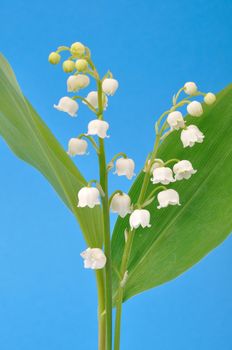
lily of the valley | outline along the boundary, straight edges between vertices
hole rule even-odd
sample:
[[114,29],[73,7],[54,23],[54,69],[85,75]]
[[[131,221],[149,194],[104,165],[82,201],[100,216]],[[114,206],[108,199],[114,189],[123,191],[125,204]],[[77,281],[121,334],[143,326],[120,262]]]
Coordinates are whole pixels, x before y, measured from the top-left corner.
[[216,98],[215,94],[214,94],[210,92],[206,94],[204,98],[204,102],[208,105],[209,105],[213,104],[216,100]]
[[131,200],[129,196],[125,193],[116,193],[113,197],[111,203],[111,208],[112,212],[117,213],[120,217],[124,218],[127,214],[131,212]]
[[88,76],[83,74],[79,74],[77,75],[71,75],[67,80],[67,91],[70,92],[75,92],[88,86],[90,82],[90,80]]
[[169,205],[180,205],[179,200],[179,193],[172,189],[168,189],[160,192],[159,192],[157,197],[159,204],[157,208],[159,209],[161,208],[165,208]]
[[193,147],[195,143],[202,143],[204,139],[204,134],[200,131],[198,127],[194,125],[189,125],[186,129],[182,130],[181,135],[181,140],[183,144],[184,148],[187,147]]
[[88,124],[88,130],[87,135],[96,135],[100,137],[100,138],[104,138],[109,137],[107,134],[107,130],[109,129],[109,125],[108,122],[102,120],[96,119],[91,121]]
[[188,179],[192,176],[191,175],[196,173],[198,171],[194,169],[190,161],[186,160],[182,160],[175,164],[173,168],[173,171],[175,175],[175,179],[177,180]]
[[94,187],[84,187],[80,189],[78,193],[78,207],[87,207],[92,208],[97,205],[100,205],[100,194],[98,189]]
[[196,117],[200,117],[203,113],[203,109],[201,103],[197,101],[193,101],[189,103],[187,107],[187,110],[190,115]]
[[86,149],[87,151],[88,144],[85,140],[76,138],[72,138],[69,140],[68,147],[68,151],[67,153],[71,156],[79,155],[83,155],[86,154]]
[[79,107],[78,103],[71,98],[66,96],[64,97],[63,97],[59,100],[58,105],[54,105],[54,109],[55,108],[60,111],[62,111],[68,113],[71,117],[75,117],[77,114],[78,109]]
[[105,265],[107,260],[105,255],[103,251],[99,248],[88,248],[80,254],[81,256],[84,260],[84,268],[89,269],[93,269],[95,270],[104,268]]
[[178,130],[181,128],[184,128],[185,124],[185,122],[183,118],[182,113],[178,111],[173,111],[175,112],[172,112],[168,115],[167,120],[168,123],[171,128],[171,129]]
[[117,159],[115,166],[116,168],[116,171],[113,173],[116,174],[119,176],[125,176],[129,179],[131,179],[135,174],[134,175],[135,164],[133,160],[129,158],[121,158]]
[[185,93],[189,95],[194,95],[197,91],[197,85],[193,82],[187,82],[186,84],[185,82],[184,89]]
[[[86,98],[86,99],[90,104],[92,106],[96,109],[98,109],[98,92],[96,91],[93,91],[89,92]],[[104,109],[106,109],[108,105],[108,99],[106,95],[104,93],[102,96]],[[85,104],[87,104],[84,101],[82,102]]]
[[149,227],[151,227],[150,222],[150,213],[148,210],[144,209],[137,209],[132,212],[132,213],[129,220],[131,229],[136,229],[140,226],[142,226],[142,228]]
[[151,180],[153,184],[162,183],[160,184],[166,185],[172,182],[175,182],[175,180],[173,177],[173,173],[171,168],[167,167],[158,167],[153,170],[153,176],[151,179]]
[[117,80],[112,78],[108,78],[104,79],[104,80],[102,84],[102,89],[104,93],[108,95],[113,96],[116,91],[118,88],[119,84]]

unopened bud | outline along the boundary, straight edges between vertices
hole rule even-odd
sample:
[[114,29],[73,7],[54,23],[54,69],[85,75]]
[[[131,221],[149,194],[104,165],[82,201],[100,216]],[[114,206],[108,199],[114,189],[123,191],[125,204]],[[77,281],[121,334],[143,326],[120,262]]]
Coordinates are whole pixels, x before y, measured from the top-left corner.
[[204,98],[204,102],[208,105],[209,105],[213,104],[216,100],[216,96],[212,93],[210,92],[206,94]]
[[75,64],[76,68],[79,72],[85,72],[87,70],[88,66],[88,62],[84,59],[81,59],[77,60]]
[[50,63],[55,65],[59,63],[60,61],[61,56],[56,52],[51,52],[48,58],[48,60]]
[[63,62],[63,71],[67,73],[69,73],[73,71],[75,67],[75,63],[74,62],[70,60],[67,60]]
[[76,42],[72,44],[70,50],[72,55],[78,58],[82,57],[84,55],[85,51],[85,47],[82,43],[78,42]]

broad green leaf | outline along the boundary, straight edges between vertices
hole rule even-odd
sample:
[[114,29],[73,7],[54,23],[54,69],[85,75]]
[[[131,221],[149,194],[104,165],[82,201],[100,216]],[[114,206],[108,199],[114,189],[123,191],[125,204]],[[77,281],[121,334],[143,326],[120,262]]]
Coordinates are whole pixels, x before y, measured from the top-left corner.
[[102,242],[101,224],[102,216],[100,208],[88,209],[77,209],[77,193],[80,188],[86,185],[86,181],[54,136],[30,104],[25,98],[22,93],[11,68],[2,55],[0,55],[0,133],[14,153],[20,158],[27,162],[39,170],[48,180],[62,199],[78,220],[87,242],[91,246],[101,246]]
[[[144,291],[162,284],[175,278],[191,267],[222,242],[232,231],[232,94],[232,85],[230,85],[217,96],[217,102],[212,106],[204,106],[204,115],[199,118],[187,117],[187,123],[196,124],[205,134],[205,142],[196,145],[192,148],[183,149],[180,139],[180,133],[176,132],[170,135],[163,143],[157,157],[166,160],[173,158],[190,160],[198,172],[189,179],[176,182],[171,186],[180,193],[181,206],[171,207],[157,210],[157,200],[148,207],[151,214],[151,229],[137,229],[128,268],[129,276],[125,287],[124,300]],[[123,221],[119,218],[115,226],[112,242],[113,263],[115,270],[119,270],[124,244],[124,231],[128,224],[128,219]],[[135,203],[139,193],[144,175],[141,171],[130,191],[130,195]],[[115,295],[119,282],[117,273],[113,275],[113,287]],[[150,193],[154,185],[150,184],[147,192]]]

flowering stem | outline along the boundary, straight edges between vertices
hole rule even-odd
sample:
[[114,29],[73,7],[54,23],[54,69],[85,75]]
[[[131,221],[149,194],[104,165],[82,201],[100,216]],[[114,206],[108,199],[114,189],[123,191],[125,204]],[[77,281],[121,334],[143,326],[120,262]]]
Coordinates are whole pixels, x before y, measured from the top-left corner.
[[171,163],[177,163],[181,160],[177,159],[170,159],[172,160],[167,160],[169,161],[165,162],[164,166],[165,164],[165,166]]
[[77,137],[80,139],[85,138],[89,140],[92,144],[98,155],[99,153],[99,149],[97,144],[91,136],[85,134],[81,134]]
[[104,278],[103,271],[101,270],[96,270],[96,275],[98,294],[98,343],[98,349],[101,350],[105,350],[106,348],[106,341],[105,337],[106,333],[106,328],[105,309],[105,293]]
[[86,104],[94,113],[97,113],[97,110],[89,103],[87,99],[82,97],[83,96],[76,95],[71,98],[74,100],[78,99],[80,100]]

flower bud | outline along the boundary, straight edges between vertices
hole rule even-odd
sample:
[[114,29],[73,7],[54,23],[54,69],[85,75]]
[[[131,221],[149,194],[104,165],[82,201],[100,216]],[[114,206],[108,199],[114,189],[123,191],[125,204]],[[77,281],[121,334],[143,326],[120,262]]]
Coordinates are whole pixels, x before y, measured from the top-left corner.
[[88,144],[85,140],[77,138],[71,138],[69,141],[68,146],[68,150],[67,154],[71,156],[82,155],[86,154],[86,149],[87,151]]
[[84,268],[89,269],[93,269],[95,270],[104,268],[105,265],[107,260],[105,255],[103,251],[99,248],[88,248],[80,254],[81,256],[84,260]]
[[112,212],[117,213],[120,217],[124,218],[127,214],[131,212],[131,200],[129,196],[125,193],[116,193],[113,197],[111,203],[111,208]]
[[140,226],[142,226],[142,228],[149,227],[151,227],[150,222],[150,213],[148,210],[142,209],[137,209],[132,212],[132,213],[129,220],[131,229],[136,229]]
[[113,96],[117,89],[118,89],[118,85],[119,85],[117,80],[112,78],[108,78],[104,79],[104,80],[102,84],[102,87],[103,91],[105,94]]
[[169,205],[180,205],[179,200],[179,193],[172,189],[167,189],[169,190],[166,190],[159,192],[157,197],[159,204],[158,209],[162,208],[166,208]]
[[51,54],[50,52],[50,56],[49,54],[48,60],[50,63],[55,65],[59,63],[60,61],[61,56],[56,52],[52,52]]
[[109,124],[105,121],[97,119],[90,121],[88,125],[88,131],[87,135],[96,135],[101,138],[108,138],[107,131],[109,128]]
[[78,42],[76,42],[72,44],[70,50],[72,55],[75,57],[79,58],[83,56],[85,52],[85,47],[82,43]]
[[75,67],[75,63],[71,60],[65,60],[63,63],[62,68],[63,66],[63,71],[67,73],[71,73],[74,69]]
[[166,185],[172,182],[175,182],[175,179],[173,178],[173,174],[171,169],[168,167],[159,167],[153,170],[153,178],[151,178],[152,183],[155,184],[160,183],[164,185]]
[[92,208],[96,205],[100,205],[100,194],[98,189],[94,187],[83,187],[78,193],[78,207],[86,207]]
[[193,147],[195,143],[202,143],[205,137],[203,133],[199,130],[197,126],[193,125],[189,125],[186,129],[182,130],[181,135],[181,140],[183,144],[184,148],[189,147]]
[[184,92],[189,95],[194,95],[197,91],[197,85],[193,82],[187,82],[186,84],[185,82],[184,88]]
[[216,96],[212,93],[210,92],[206,94],[204,98],[204,102],[208,105],[209,105],[213,104],[216,100]]
[[76,69],[80,72],[85,72],[87,70],[88,66],[88,62],[84,59],[78,59],[75,63]]
[[73,92],[78,91],[78,90],[86,87],[89,85],[90,81],[89,77],[87,75],[79,74],[77,75],[71,75],[67,80],[67,88],[68,92]]
[[175,164],[173,168],[173,172],[175,173],[175,179],[177,180],[188,179],[192,176],[191,175],[196,173],[197,171],[198,170],[194,170],[192,164],[187,160],[182,160]]
[[185,122],[183,118],[182,113],[178,111],[170,112],[167,118],[167,121],[171,129],[178,130],[181,128],[184,128],[185,124]]
[[60,111],[61,111],[68,113],[70,116],[75,117],[77,114],[77,110],[78,112],[79,107],[78,103],[69,97],[65,96],[60,99],[58,105],[54,105],[54,109],[55,108]]
[[188,104],[187,109],[188,113],[192,116],[199,117],[203,114],[203,111],[201,103],[197,101],[192,101],[192,102]]

